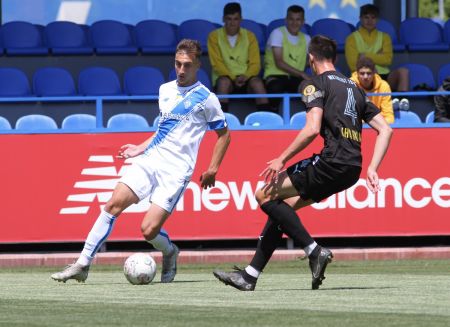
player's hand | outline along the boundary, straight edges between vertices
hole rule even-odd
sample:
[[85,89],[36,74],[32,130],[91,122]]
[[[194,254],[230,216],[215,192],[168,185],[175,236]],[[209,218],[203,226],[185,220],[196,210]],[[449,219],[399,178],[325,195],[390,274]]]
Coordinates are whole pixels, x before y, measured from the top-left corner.
[[119,149],[118,154],[116,157],[120,159],[125,159],[132,158],[142,153],[142,151],[139,146],[132,144],[125,144]]
[[377,172],[372,169],[369,168],[367,172],[366,184],[371,192],[374,193],[378,192],[380,189],[379,180]]
[[284,163],[279,158],[271,160],[267,163],[268,167],[264,169],[260,176],[264,177],[265,183],[272,182],[272,181],[276,183],[278,180],[278,176],[280,172],[284,166]]
[[209,171],[204,171],[200,177],[201,187],[204,189],[206,189],[210,187],[214,187],[215,185],[215,179],[216,173]]

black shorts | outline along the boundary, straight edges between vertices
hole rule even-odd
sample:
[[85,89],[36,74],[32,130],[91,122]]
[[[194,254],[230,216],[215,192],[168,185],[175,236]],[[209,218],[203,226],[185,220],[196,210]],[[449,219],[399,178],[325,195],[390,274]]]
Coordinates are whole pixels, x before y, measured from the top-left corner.
[[304,200],[311,199],[318,202],[334,194],[342,191],[352,186],[358,181],[361,171],[361,167],[357,166],[327,162],[318,155],[313,155],[312,157],[300,161],[292,166],[288,167],[286,171],[293,185],[299,193],[300,197]]

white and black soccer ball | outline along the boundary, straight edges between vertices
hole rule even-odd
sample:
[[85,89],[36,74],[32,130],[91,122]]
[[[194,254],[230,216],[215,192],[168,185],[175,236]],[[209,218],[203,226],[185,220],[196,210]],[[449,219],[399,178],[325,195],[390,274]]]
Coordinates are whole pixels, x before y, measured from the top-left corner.
[[136,253],[127,258],[124,264],[124,274],[126,278],[131,284],[136,285],[142,285],[149,284],[154,278],[156,274],[157,268],[155,261],[150,254],[142,253]]

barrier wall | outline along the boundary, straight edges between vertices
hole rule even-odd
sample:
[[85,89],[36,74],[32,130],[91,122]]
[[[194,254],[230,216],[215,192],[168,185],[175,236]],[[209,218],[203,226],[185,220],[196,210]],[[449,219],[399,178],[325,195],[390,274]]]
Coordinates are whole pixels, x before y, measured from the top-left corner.
[[[115,158],[118,148],[124,143],[141,143],[150,133],[106,133],[102,134],[36,134],[32,135],[10,134],[0,135],[2,150],[0,177],[2,182],[0,243],[49,242],[70,242],[83,241],[96,218],[102,205],[107,201],[117,180],[130,163]],[[450,138],[450,128],[434,128],[418,129],[406,128],[395,130],[391,148],[379,172],[383,189],[378,195],[369,194],[365,185],[365,168],[359,182],[353,187],[299,212],[304,223],[314,236],[325,237],[434,235],[450,235],[450,154],[445,146]],[[271,131],[233,131],[231,145],[217,178],[217,188],[201,191],[198,181],[201,172],[207,168],[216,137],[214,132],[207,132],[201,147],[198,162],[192,181],[166,226],[174,240],[231,239],[253,239],[257,237],[266,219],[254,200],[254,192],[262,182],[258,174],[266,167],[266,162],[278,155],[298,132],[290,130]],[[145,201],[131,207],[119,217],[109,240],[142,240],[140,233],[140,222],[149,203]],[[369,161],[376,133],[364,128],[363,135],[364,168]],[[322,145],[319,137],[298,159],[319,151]]]

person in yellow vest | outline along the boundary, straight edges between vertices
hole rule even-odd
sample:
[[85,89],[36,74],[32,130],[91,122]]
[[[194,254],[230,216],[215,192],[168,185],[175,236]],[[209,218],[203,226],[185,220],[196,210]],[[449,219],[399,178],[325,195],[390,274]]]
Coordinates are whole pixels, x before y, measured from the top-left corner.
[[[391,93],[391,89],[388,83],[380,77],[380,75],[376,73],[374,61],[367,57],[361,57],[356,64],[356,71],[352,73],[351,79],[361,88],[367,93]],[[381,110],[381,113],[387,123],[392,124],[394,120],[393,104],[390,95],[378,95],[374,96],[369,96],[370,101]]]
[[[233,2],[225,5],[223,11],[223,20],[224,26],[213,31],[209,34],[207,43],[209,58],[212,69],[212,81],[217,94],[243,93],[266,94],[266,90],[263,81],[258,75],[261,69],[260,49],[255,35],[250,31],[240,27],[242,19],[241,11],[241,7],[239,3]],[[258,110],[270,110],[269,100],[264,97],[259,97],[255,99]],[[223,111],[227,111],[228,107],[229,99],[220,99]]]
[[[310,36],[300,31],[305,21],[305,14],[303,6],[293,5],[288,8],[284,26],[274,29],[271,33],[266,44],[265,55],[265,66],[264,75],[265,85],[268,93],[298,93],[300,83],[305,79],[311,79],[304,71],[306,64],[307,49],[310,41]],[[281,100],[280,98],[270,98],[273,107],[278,106]]]
[[389,34],[379,31],[376,26],[379,16],[379,9],[374,5],[368,4],[360,7],[360,28],[348,36],[345,43],[345,54],[346,60],[351,72],[356,71],[356,64],[359,58],[363,57],[367,57],[373,60],[377,71],[381,78],[387,81],[393,91],[404,92],[408,91],[409,87],[409,71],[405,68],[400,68],[390,71],[389,66],[391,65],[393,57],[392,41]]

